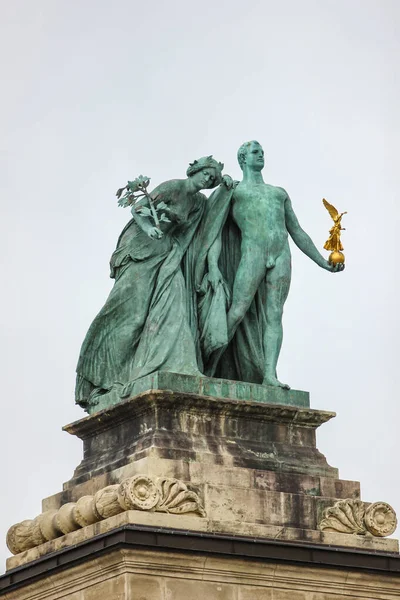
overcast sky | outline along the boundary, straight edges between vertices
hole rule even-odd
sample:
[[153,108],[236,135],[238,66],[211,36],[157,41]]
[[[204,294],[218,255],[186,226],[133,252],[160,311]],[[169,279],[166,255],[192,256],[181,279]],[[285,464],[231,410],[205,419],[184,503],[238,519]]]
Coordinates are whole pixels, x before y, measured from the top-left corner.
[[293,281],[284,317],[284,340],[278,375],[296,389],[310,390],[312,407],[336,411],[338,417],[319,429],[318,446],[343,479],[361,480],[363,500],[389,502],[400,514],[398,349],[399,341],[399,210],[400,2],[396,0],[205,0],[201,2],[150,0],[1,0],[0,44],[3,82],[0,103],[1,195],[0,250],[3,283],[0,310],[2,413],[1,421],[2,491],[0,519],[0,571],[8,554],[4,541],[8,526],[41,513],[41,499],[60,491],[81,459],[81,442],[60,430],[62,426],[85,415],[74,403],[75,367],[83,337],[111,288],[108,261],[130,212],[117,207],[115,190],[140,173],[150,176],[154,185],[166,179],[183,177],[189,161],[212,152],[234,178],[240,178],[236,150],[245,140],[258,139],[266,150],[265,180],[287,189],[301,224],[321,250],[332,223],[320,200],[324,197],[347,214],[344,219],[345,273],[333,275],[317,267],[298,250],[293,248]]

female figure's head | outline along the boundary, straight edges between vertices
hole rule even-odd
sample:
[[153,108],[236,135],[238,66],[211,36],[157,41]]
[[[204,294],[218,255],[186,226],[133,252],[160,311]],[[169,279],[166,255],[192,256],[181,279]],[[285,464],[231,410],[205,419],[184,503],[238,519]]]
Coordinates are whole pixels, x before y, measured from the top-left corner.
[[187,175],[198,190],[203,189],[210,189],[215,187],[221,183],[222,179],[222,171],[224,164],[217,161],[211,155],[209,156],[200,158],[189,165],[186,173]]

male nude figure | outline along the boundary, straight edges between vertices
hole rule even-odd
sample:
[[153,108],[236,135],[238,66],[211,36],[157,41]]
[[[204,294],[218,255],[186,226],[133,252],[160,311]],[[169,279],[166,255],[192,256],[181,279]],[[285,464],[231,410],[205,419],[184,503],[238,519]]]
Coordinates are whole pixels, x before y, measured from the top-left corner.
[[[243,179],[236,187],[232,201],[232,216],[241,231],[241,258],[234,282],[232,302],[227,316],[228,340],[232,339],[238,326],[246,314],[261,282],[265,278],[267,288],[266,301],[266,327],[263,342],[265,359],[263,384],[289,388],[277,379],[276,368],[283,338],[282,323],[283,308],[289,291],[291,277],[291,255],[288,240],[288,233],[300,250],[310,258],[319,266],[331,272],[343,271],[344,264],[332,265],[322,256],[310,238],[300,226],[292,207],[290,199],[285,190],[265,183],[261,172],[264,166],[264,152],[257,140],[243,144],[238,151],[238,161],[243,173]],[[210,280],[212,284],[221,275],[217,271],[217,262],[211,254],[209,258]]]

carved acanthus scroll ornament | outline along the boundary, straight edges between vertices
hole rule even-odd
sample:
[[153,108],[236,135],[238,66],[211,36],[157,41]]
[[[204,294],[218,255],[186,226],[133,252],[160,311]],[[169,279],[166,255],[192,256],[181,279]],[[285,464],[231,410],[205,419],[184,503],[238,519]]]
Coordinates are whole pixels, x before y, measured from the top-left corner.
[[32,520],[26,520],[12,526],[9,530],[7,536],[7,545],[12,554],[17,554],[63,535],[126,511],[131,510],[154,511],[174,514],[195,513],[204,518],[205,512],[199,497],[195,492],[188,490],[186,485],[177,479],[169,478],[153,478],[143,475],[137,475],[123,481],[121,484],[111,485],[100,490],[93,496],[83,496],[78,501],[65,504],[58,510],[51,510],[44,513]]
[[396,514],[392,507],[388,504],[383,502],[377,502],[369,505],[359,500],[349,499],[337,501],[335,505],[325,510],[323,518],[319,524],[319,530],[326,532],[334,532],[364,535],[369,533],[378,537],[385,537],[393,534],[397,527],[397,521]]

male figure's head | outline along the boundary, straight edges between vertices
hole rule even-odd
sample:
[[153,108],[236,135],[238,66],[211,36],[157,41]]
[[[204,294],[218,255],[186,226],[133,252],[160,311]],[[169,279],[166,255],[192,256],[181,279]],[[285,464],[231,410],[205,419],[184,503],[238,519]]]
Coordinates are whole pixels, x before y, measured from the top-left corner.
[[245,143],[239,148],[237,155],[238,161],[242,171],[261,171],[264,166],[264,152],[262,147],[257,141],[253,140]]

